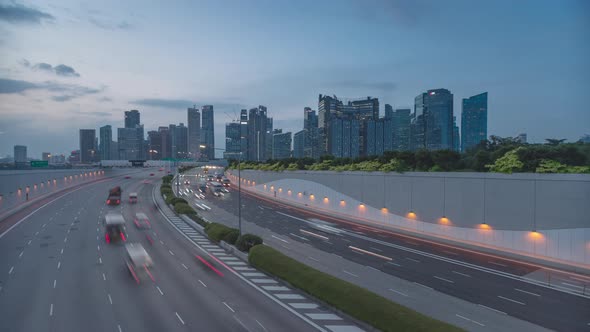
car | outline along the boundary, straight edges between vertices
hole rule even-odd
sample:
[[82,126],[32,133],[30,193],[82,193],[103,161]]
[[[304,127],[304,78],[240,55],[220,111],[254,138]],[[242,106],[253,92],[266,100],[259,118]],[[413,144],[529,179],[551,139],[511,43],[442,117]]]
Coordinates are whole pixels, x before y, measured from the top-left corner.
[[154,176],[154,173],[150,173],[150,176]]
[[153,261],[143,246],[139,243],[129,243],[125,245],[126,252],[125,263],[130,273],[133,277],[137,284],[139,284],[143,278],[146,274],[153,282],[154,280],[153,276],[150,271],[153,265]]
[[151,227],[151,225],[148,218],[146,214],[141,212],[137,212],[135,216],[134,221],[136,228],[141,229],[150,229]]
[[120,241],[126,242],[126,236],[124,231],[125,229],[125,220],[121,213],[108,213],[105,217],[105,239],[106,243],[114,243]]
[[132,176],[126,176],[123,178],[128,179],[132,178],[130,177]]
[[134,204],[135,202],[136,204],[138,200],[138,196],[137,192],[131,192],[129,195],[129,203]]
[[159,169],[160,173],[161,172],[165,170],[162,168]]

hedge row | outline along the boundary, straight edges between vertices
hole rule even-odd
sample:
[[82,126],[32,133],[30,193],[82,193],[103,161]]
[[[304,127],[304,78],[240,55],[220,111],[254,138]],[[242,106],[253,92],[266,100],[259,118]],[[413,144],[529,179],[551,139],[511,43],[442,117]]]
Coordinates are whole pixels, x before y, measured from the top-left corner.
[[423,315],[410,309],[390,301],[376,294],[365,289],[312,268],[293,259],[265,245],[257,245],[250,250],[249,257],[250,264],[259,269],[281,278],[296,287],[348,314],[382,331],[461,331],[459,328]]
[[[239,231],[236,229],[228,227],[222,224],[212,222],[205,226],[205,231],[210,239],[216,242],[220,242],[222,240],[233,245],[236,241],[239,235]],[[230,235],[231,233],[236,235]]]
[[244,234],[238,238],[235,245],[238,249],[239,250],[243,252],[249,252],[251,248],[255,246],[263,243],[263,240],[259,236],[251,234]]

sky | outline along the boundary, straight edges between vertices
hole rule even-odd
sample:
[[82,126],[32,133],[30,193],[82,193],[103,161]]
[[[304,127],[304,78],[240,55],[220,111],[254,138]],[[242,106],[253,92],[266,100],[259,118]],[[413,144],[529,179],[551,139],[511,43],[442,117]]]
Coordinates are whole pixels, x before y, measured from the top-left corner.
[[27,145],[29,157],[40,158],[43,151],[68,154],[79,147],[79,128],[96,128],[107,124],[123,128],[124,110],[139,109],[146,132],[171,123],[187,123],[187,107],[213,104],[215,109],[215,141],[217,147],[224,148],[225,123],[237,119],[240,109],[266,105],[276,127],[295,133],[303,128],[303,107],[317,108],[319,94],[336,95],[341,98],[379,97],[382,115],[387,102],[395,108],[413,107],[414,96],[429,89],[446,88],[454,94],[454,113],[460,123],[461,99],[488,91],[488,135],[511,136],[526,132],[530,141],[541,142],[546,138],[565,138],[572,142],[590,132],[590,111],[586,97],[590,87],[590,2],[582,0],[487,1],[361,0],[160,1],[0,1],[0,156],[13,155],[13,145]]

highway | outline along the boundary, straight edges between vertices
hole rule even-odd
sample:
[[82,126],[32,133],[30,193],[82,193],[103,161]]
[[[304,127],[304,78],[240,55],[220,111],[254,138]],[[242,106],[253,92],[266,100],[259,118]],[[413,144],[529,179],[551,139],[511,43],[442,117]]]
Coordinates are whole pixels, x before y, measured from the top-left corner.
[[[271,231],[288,240],[308,244],[313,247],[385,273],[484,307],[494,311],[524,320],[552,330],[567,331],[590,331],[590,297],[578,295],[583,286],[590,283],[590,277],[564,273],[551,283],[563,284],[562,291],[524,281],[520,277],[533,275],[539,271],[539,267],[502,258],[400,235],[387,231],[355,224],[336,218],[280,203],[270,199],[257,197],[242,190],[242,218]],[[216,207],[237,215],[237,198],[236,187],[232,185],[231,192],[220,197],[206,196],[206,205]],[[383,285],[384,292],[390,288]],[[209,216],[205,210],[202,215]],[[204,201],[194,200],[197,204]]]
[[[220,275],[196,259],[196,254],[207,258],[207,252],[202,252],[172,227],[155,206],[152,195],[155,181],[160,180],[146,172],[132,174],[130,180],[119,176],[68,192],[3,221],[16,226],[0,234],[0,331],[212,331],[304,331],[321,330],[277,303],[229,271]],[[127,221],[127,243],[142,243],[154,261],[152,272],[154,281],[144,278],[137,285],[124,264],[124,248],[122,244],[105,244],[103,222],[105,214],[113,211],[122,212]],[[116,185],[122,186],[124,196],[133,191],[140,193],[138,204],[125,203],[115,207],[104,205],[108,189]],[[148,230],[137,230],[131,221],[136,212],[142,211],[149,216],[152,228]],[[206,259],[214,264],[215,259]]]

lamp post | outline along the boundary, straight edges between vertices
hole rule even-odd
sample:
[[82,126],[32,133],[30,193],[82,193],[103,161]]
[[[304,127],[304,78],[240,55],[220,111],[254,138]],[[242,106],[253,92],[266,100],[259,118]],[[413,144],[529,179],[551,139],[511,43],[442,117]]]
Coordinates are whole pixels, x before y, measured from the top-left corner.
[[[242,151],[240,151],[238,155],[238,220],[239,234],[242,235],[241,211],[241,163]],[[213,150],[227,151],[225,150],[227,149],[217,148],[213,148]],[[205,149],[207,147],[204,145],[199,145],[200,150],[201,149]]]

